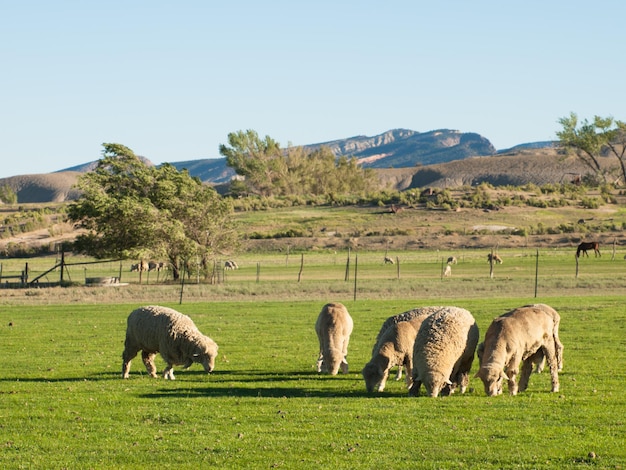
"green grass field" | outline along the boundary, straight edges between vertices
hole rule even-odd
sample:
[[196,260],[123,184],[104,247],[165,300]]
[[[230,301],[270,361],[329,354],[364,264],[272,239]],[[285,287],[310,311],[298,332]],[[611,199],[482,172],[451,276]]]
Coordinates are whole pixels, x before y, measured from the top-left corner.
[[[426,301],[418,296],[354,300],[345,292],[329,299],[326,292],[317,299],[221,301],[161,302],[191,316],[201,330],[221,346],[215,372],[208,377],[197,364],[185,371],[176,368],[176,382],[148,378],[139,357],[133,361],[129,380],[120,379],[126,316],[141,303],[127,299],[120,303],[92,300],[34,303],[5,301],[0,310],[0,353],[6,362],[0,374],[0,468],[295,468],[299,469],[406,468],[624,468],[626,464],[626,399],[623,392],[626,375],[626,297],[618,292],[605,295],[535,297],[523,294],[464,298],[448,287],[448,296]],[[409,398],[403,382],[389,381],[385,393],[368,395],[359,371],[369,359],[376,334],[384,318],[420,305],[455,305],[469,309],[478,322],[482,338],[492,318],[511,308],[533,301],[547,302],[560,312],[565,361],[560,393],[550,393],[549,374],[532,375],[528,390],[517,396],[486,397],[480,379],[471,379],[469,394],[440,398]],[[349,350],[350,374],[333,377],[318,374],[314,369],[318,346],[313,324],[323,304],[330,300],[344,301],[356,323]]]

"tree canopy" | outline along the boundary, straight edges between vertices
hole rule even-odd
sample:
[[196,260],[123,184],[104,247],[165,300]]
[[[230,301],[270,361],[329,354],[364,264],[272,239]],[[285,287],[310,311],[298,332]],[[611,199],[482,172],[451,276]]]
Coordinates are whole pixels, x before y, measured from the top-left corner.
[[237,184],[232,185],[236,191],[265,196],[322,195],[330,196],[353,193],[361,193],[376,187],[377,181],[372,170],[361,168],[355,158],[342,157],[336,158],[327,146],[310,151],[300,147],[290,147],[285,150],[281,149],[278,143],[268,136],[262,139],[252,130],[234,132],[228,135],[228,145],[220,145],[220,152],[226,159],[227,165],[233,168],[243,179]]
[[121,144],[105,144],[102,157],[94,171],[87,173],[80,177],[77,186],[82,192],[81,197],[68,206],[68,218],[85,229],[86,233],[76,238],[75,246],[78,250],[98,258],[113,257],[143,259],[150,257],[167,258],[174,270],[174,278],[178,278],[180,262],[197,258],[206,263],[209,258],[232,250],[236,241],[236,234],[232,222],[232,206],[211,187],[190,176],[186,170],[180,172],[170,164],[165,164],[160,167],[147,166],[128,148]]
[[622,180],[626,185],[626,124],[611,117],[604,118],[596,115],[591,122],[586,119],[579,122],[577,114],[572,112],[569,116],[560,118],[558,122],[563,129],[556,134],[563,146],[574,150],[579,158],[606,182],[606,169],[601,163],[601,158],[609,153],[616,157],[620,166]]

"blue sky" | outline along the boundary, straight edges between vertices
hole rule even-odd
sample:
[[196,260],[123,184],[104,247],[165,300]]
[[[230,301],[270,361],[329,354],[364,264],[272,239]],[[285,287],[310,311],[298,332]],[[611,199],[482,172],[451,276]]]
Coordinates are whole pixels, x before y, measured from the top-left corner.
[[193,1],[68,1],[0,0],[0,123],[1,151],[0,177],[51,172],[100,158],[103,142],[121,143],[156,163],[220,157],[218,149],[230,132],[251,129],[275,139],[284,147],[322,142],[359,135],[376,135],[395,127],[423,132],[443,128],[480,133],[500,150],[521,143],[555,139],[559,118],[572,112],[589,119],[596,115],[626,120],[624,17],[626,5],[622,0],[572,1],[384,1]]

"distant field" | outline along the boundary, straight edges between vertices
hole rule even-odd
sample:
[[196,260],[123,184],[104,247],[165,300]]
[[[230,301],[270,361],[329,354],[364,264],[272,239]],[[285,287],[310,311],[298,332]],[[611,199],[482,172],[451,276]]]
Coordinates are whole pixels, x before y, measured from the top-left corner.
[[402,384],[391,379],[384,394],[367,395],[360,371],[369,358],[377,330],[386,317],[425,304],[454,304],[471,310],[483,335],[493,317],[533,299],[529,295],[473,298],[462,298],[450,287],[448,297],[425,300],[416,292],[411,298],[392,295],[383,300],[344,300],[356,324],[349,351],[350,374],[333,377],[316,374],[317,340],[312,326],[326,298],[311,300],[256,300],[217,302],[209,298],[180,305],[173,300],[165,303],[193,317],[199,328],[221,345],[215,372],[207,377],[196,364],[186,371],[177,370],[175,382],[147,378],[140,359],[134,359],[128,381],[120,378],[125,321],[128,313],[146,299],[125,298],[119,304],[48,299],[48,304],[3,305],[0,311],[0,354],[10,362],[0,373],[0,467],[5,468],[304,468],[466,468],[479,469],[520,468],[624,468],[626,462],[623,382],[626,359],[624,295],[543,296],[538,300],[550,304],[562,314],[561,337],[565,347],[565,369],[560,375],[561,392],[550,394],[549,374],[532,375],[528,391],[516,396],[486,397],[479,379],[471,379],[469,393],[442,398],[409,397]]

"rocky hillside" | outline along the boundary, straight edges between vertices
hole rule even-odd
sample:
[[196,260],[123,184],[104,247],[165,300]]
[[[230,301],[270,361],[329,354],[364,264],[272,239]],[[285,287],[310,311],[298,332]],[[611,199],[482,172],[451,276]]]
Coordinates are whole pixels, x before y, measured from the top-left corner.
[[[355,156],[365,167],[373,168],[380,176],[385,187],[402,190],[409,188],[429,186],[449,187],[479,183],[485,180],[495,185],[535,183],[560,182],[570,174],[584,174],[587,170],[574,159],[564,159],[550,142],[519,145],[502,153],[497,151],[487,139],[477,134],[443,129],[423,133],[404,129],[395,129],[372,137],[360,136],[304,146],[310,151],[325,145],[337,155]],[[84,164],[49,174],[24,175],[0,179],[0,185],[7,185],[15,191],[20,203],[60,202],[76,198],[77,193],[72,187],[79,175],[94,168],[97,162],[89,162]],[[202,159],[171,163],[179,170],[187,169],[189,173],[205,182],[223,187],[234,175],[233,170],[227,166],[224,158],[214,159]],[[153,165],[147,158],[141,157],[146,164]]]
[[486,138],[474,133],[465,133],[455,130],[442,129],[423,133],[405,129],[395,129],[373,137],[361,136],[310,145],[303,147],[310,149],[326,146],[337,156],[343,155],[356,157],[364,167],[377,168],[394,168],[441,163],[467,158],[473,156],[487,156],[496,154],[496,150]]

